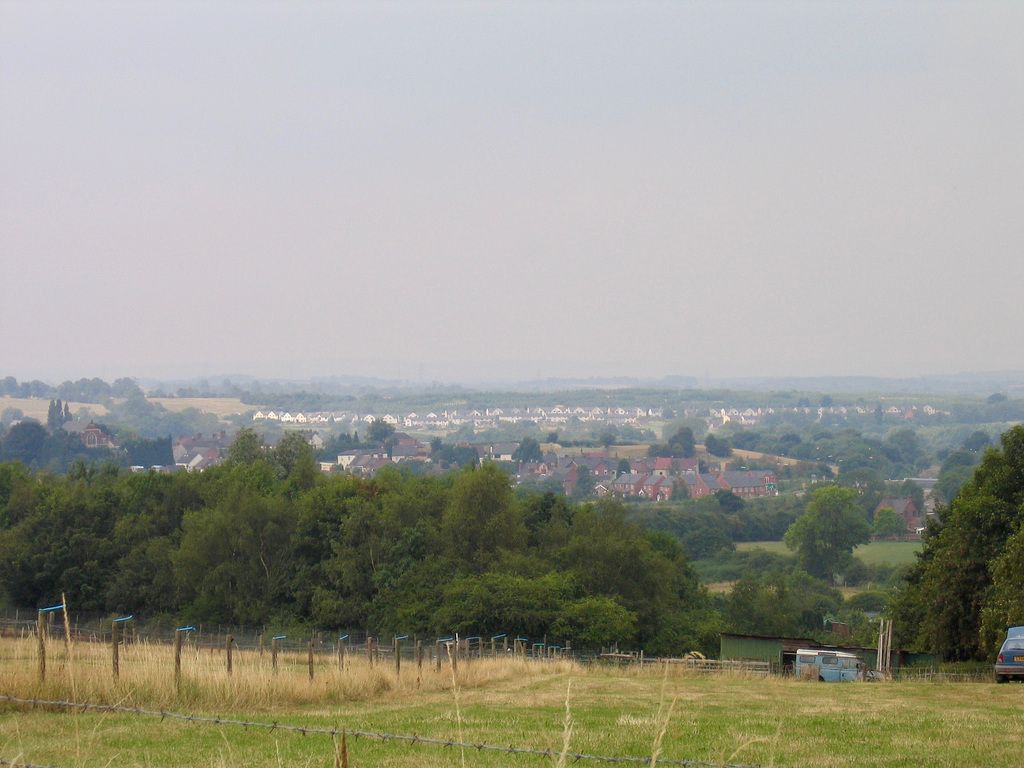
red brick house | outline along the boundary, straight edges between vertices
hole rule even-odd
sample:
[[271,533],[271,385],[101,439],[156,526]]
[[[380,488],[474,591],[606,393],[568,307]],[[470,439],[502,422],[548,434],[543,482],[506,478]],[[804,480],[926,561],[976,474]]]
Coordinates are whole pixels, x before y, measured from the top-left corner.
[[729,491],[742,498],[747,498],[761,496],[778,496],[778,479],[774,472],[766,470],[749,470],[747,471],[726,471],[718,475],[717,481],[720,488]]
[[878,510],[884,507],[892,509],[895,513],[903,518],[909,531],[912,532],[923,525],[924,516],[911,498],[898,498],[884,497],[876,508],[875,513],[877,514]]

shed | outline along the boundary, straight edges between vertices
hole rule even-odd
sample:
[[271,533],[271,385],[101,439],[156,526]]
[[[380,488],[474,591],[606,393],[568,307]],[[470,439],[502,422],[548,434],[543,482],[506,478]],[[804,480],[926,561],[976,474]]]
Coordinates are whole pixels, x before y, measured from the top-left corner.
[[[775,672],[791,670],[794,664],[797,650],[801,648],[827,649],[855,654],[861,658],[870,669],[877,668],[877,649],[852,645],[830,645],[806,638],[796,638],[720,633],[720,660],[755,660],[768,661]],[[913,665],[926,665],[936,662],[935,655],[893,649],[890,656],[890,668],[894,671]]]

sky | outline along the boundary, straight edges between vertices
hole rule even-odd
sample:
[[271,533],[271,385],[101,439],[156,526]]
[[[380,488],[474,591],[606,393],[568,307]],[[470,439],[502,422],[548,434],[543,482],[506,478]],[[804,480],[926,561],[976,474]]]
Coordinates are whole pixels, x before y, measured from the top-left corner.
[[57,381],[87,377],[181,378],[235,374],[289,378],[354,375],[428,381],[473,382],[561,377],[913,376],[1024,369],[1024,4],[1017,2],[158,2],[0,2],[0,376]]

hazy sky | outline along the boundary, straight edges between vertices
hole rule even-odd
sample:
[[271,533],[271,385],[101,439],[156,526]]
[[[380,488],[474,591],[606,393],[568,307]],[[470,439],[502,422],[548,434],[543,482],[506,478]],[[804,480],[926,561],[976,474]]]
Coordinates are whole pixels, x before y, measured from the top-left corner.
[[251,374],[259,376],[371,375],[447,381],[568,376],[916,375],[1024,368],[1024,2],[696,3],[13,2],[0,0],[0,375],[48,379]]

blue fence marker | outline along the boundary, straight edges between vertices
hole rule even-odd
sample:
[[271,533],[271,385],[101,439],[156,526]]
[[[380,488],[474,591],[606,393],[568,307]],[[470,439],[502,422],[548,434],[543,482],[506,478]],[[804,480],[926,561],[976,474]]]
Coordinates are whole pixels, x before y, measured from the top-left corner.
[[66,607],[63,604],[53,606],[39,609],[40,612],[48,612],[60,610]]
[[128,616],[122,617],[114,619],[113,622],[115,623],[120,622],[124,622],[132,619],[134,618],[133,614]]

